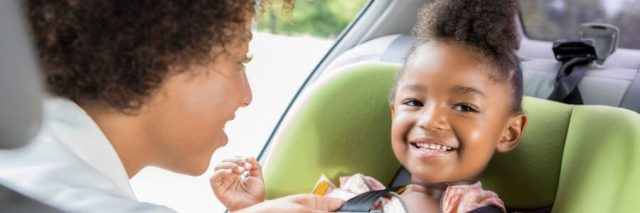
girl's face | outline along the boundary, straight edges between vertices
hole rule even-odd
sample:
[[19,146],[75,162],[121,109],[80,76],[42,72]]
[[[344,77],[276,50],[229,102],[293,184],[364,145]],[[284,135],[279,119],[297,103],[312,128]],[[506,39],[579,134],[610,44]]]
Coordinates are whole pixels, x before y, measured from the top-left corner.
[[227,47],[227,53],[218,54],[214,61],[207,65],[195,65],[189,70],[172,75],[167,78],[148,107],[146,124],[152,143],[149,151],[153,153],[154,161],[159,166],[178,172],[194,175],[202,174],[208,168],[212,154],[218,148],[225,145],[228,139],[224,131],[225,124],[229,121],[234,119],[236,110],[241,107],[249,105],[252,99],[252,95],[243,64],[246,59],[250,34],[250,21],[245,31],[248,38],[242,38],[236,43]]
[[491,79],[492,66],[488,65],[480,55],[456,43],[435,41],[425,44],[417,49],[414,59],[407,63],[404,74],[397,84],[395,98],[391,104],[392,116],[392,131],[391,135],[393,151],[402,165],[411,172],[413,184],[431,184],[465,182],[475,181],[490,160],[495,150],[502,151],[509,151],[517,145],[526,121],[525,115],[512,115],[511,110],[512,90],[507,81],[501,82]]

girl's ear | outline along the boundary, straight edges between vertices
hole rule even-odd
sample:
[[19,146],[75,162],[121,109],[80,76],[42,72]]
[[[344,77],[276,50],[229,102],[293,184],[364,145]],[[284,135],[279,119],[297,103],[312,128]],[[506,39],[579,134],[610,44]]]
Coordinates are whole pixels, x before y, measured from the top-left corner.
[[504,129],[496,148],[497,152],[506,152],[510,151],[516,147],[517,147],[523,134],[527,124],[528,118],[526,114],[521,113],[511,117],[508,122],[509,122],[505,129]]

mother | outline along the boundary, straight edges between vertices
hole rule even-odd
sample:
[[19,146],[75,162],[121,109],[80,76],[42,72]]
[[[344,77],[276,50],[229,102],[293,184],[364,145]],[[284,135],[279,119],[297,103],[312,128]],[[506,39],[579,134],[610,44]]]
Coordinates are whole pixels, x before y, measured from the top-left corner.
[[[173,211],[165,207],[136,201],[128,181],[143,168],[151,165],[190,175],[200,175],[208,168],[211,156],[216,149],[227,143],[227,138],[223,130],[225,123],[234,118],[235,111],[240,107],[249,105],[252,99],[243,64],[247,60],[248,43],[251,38],[251,22],[256,6],[256,0],[28,0],[25,6],[33,28],[48,92],[53,96],[45,101],[45,122],[42,130],[27,149],[3,154],[0,164],[0,180],[31,196],[68,211],[80,212]],[[269,201],[248,207],[243,211],[266,211],[270,212],[328,210],[336,209],[341,202],[308,195],[297,195]],[[243,197],[248,192],[239,190],[227,196]],[[263,184],[259,176],[258,186]]]

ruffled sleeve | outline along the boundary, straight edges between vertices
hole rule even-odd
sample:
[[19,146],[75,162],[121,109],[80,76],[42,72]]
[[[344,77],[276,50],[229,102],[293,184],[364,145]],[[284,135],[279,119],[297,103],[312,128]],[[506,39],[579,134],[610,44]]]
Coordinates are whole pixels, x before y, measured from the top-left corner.
[[450,213],[466,213],[485,206],[494,206],[500,208],[502,212],[506,212],[503,201],[497,196],[497,194],[491,191],[482,189],[481,182],[470,185],[456,185],[448,187],[443,196],[442,204],[443,212]]

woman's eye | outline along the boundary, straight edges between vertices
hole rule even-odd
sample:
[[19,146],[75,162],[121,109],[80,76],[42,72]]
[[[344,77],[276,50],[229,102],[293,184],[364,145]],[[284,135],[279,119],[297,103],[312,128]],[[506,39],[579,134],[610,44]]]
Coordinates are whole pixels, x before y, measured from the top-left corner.
[[246,56],[245,57],[242,62],[243,65],[245,65],[251,62],[253,58],[253,55],[250,54]]
[[423,106],[423,103],[422,102],[415,99],[407,99],[402,102],[403,105],[411,106],[415,106],[420,107],[418,106]]
[[471,113],[480,112],[475,108],[467,104],[458,104],[454,106],[454,110],[467,113]]
[[240,67],[241,72],[246,70],[246,65],[252,61],[253,57],[252,55],[247,55],[243,60],[238,63]]

